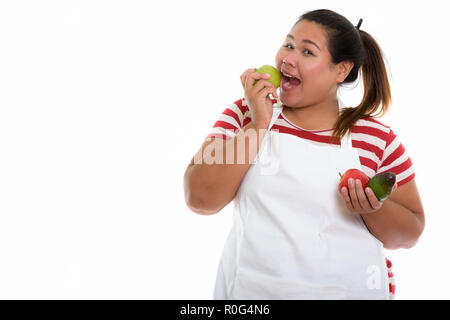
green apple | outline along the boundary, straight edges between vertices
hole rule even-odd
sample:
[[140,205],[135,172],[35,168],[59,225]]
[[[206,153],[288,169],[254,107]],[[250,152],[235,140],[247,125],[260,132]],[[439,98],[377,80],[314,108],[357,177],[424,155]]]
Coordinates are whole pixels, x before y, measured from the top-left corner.
[[257,71],[256,72],[269,74],[271,78],[267,79],[273,84],[275,88],[278,88],[280,86],[281,80],[281,76],[277,69],[274,67],[270,65],[264,65],[255,70]]

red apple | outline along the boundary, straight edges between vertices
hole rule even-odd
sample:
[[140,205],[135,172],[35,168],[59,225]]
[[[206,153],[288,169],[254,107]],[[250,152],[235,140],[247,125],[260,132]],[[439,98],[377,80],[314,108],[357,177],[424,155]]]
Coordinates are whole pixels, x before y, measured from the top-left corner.
[[357,179],[361,181],[363,189],[364,188],[368,185],[367,184],[370,179],[365,173],[360,170],[356,169],[350,169],[346,171],[344,175],[338,174],[342,177],[341,178],[338,188],[340,192],[343,187],[346,187],[348,191],[348,179],[352,178],[352,179],[356,180]]

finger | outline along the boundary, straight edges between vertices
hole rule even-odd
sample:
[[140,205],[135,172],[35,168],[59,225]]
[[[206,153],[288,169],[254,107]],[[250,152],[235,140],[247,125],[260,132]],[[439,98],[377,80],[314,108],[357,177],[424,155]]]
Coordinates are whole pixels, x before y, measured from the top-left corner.
[[255,81],[258,80],[266,79],[266,80],[270,78],[270,75],[263,73],[258,72],[254,72],[249,74],[248,75],[245,84],[245,89],[252,88],[252,85],[253,87]]
[[[255,85],[250,88],[246,88],[245,92],[246,96],[257,98],[258,98],[265,93],[264,98],[267,96],[267,92],[266,88],[270,88],[274,89],[274,90],[269,92],[271,93],[275,91],[275,90],[274,86],[269,81],[265,80],[259,80]],[[261,92],[265,89],[264,93]]]
[[278,100],[279,96],[278,95],[278,89],[274,87],[274,91],[273,96],[274,99]]
[[365,190],[367,197],[372,208],[376,210],[380,209],[382,205],[382,201],[380,202],[375,195],[372,189],[368,187],[366,187]]
[[355,210],[354,209],[350,198],[348,192],[347,188],[343,187],[340,191],[341,191],[341,195],[342,195],[345,201],[347,208],[351,211]]
[[352,204],[355,210],[359,211],[363,209],[362,208],[360,204],[357,196],[355,187],[355,183],[354,179],[349,179],[348,182],[349,191],[351,202],[352,200]]
[[266,88],[274,88],[273,84],[270,81],[266,80],[260,80],[250,89],[253,91],[256,93],[257,93]]
[[246,83],[248,78],[250,74],[254,73],[257,70],[255,69],[248,69],[243,75],[241,79],[241,82],[244,89],[245,89]]
[[272,94],[272,98],[276,100],[278,100],[279,97],[278,96],[277,90],[274,90],[276,91]]
[[240,77],[241,83],[244,88],[245,88],[245,83],[248,76],[250,74],[256,71],[256,69],[254,68],[249,68],[251,69],[247,69]]
[[361,182],[359,179],[356,179],[355,184],[356,192],[358,199],[359,202],[363,210],[368,211],[372,210],[372,207],[368,200]]
[[277,90],[273,87],[272,88],[270,87],[265,87],[260,91],[259,90],[258,95],[262,95],[264,97],[268,97],[269,94],[275,94],[273,93]]
[[396,183],[395,182],[392,192],[393,192],[398,188],[398,184]]

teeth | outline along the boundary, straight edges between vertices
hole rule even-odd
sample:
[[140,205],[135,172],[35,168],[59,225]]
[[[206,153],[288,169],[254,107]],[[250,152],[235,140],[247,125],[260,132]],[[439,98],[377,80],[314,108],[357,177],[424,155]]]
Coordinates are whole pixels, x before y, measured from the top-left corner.
[[287,77],[288,78],[295,78],[295,77],[290,75],[283,72],[282,71],[283,76]]

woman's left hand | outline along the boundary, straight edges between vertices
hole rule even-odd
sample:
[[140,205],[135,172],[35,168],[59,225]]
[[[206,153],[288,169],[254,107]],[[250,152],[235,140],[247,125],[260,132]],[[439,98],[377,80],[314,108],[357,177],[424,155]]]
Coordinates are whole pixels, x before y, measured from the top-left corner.
[[[344,186],[340,191],[340,192],[346,203],[347,208],[353,213],[361,214],[365,214],[377,211],[382,207],[384,201],[379,201],[372,190],[369,187],[363,188],[360,180],[348,179],[348,190]],[[397,184],[395,184],[393,191],[397,188]]]

